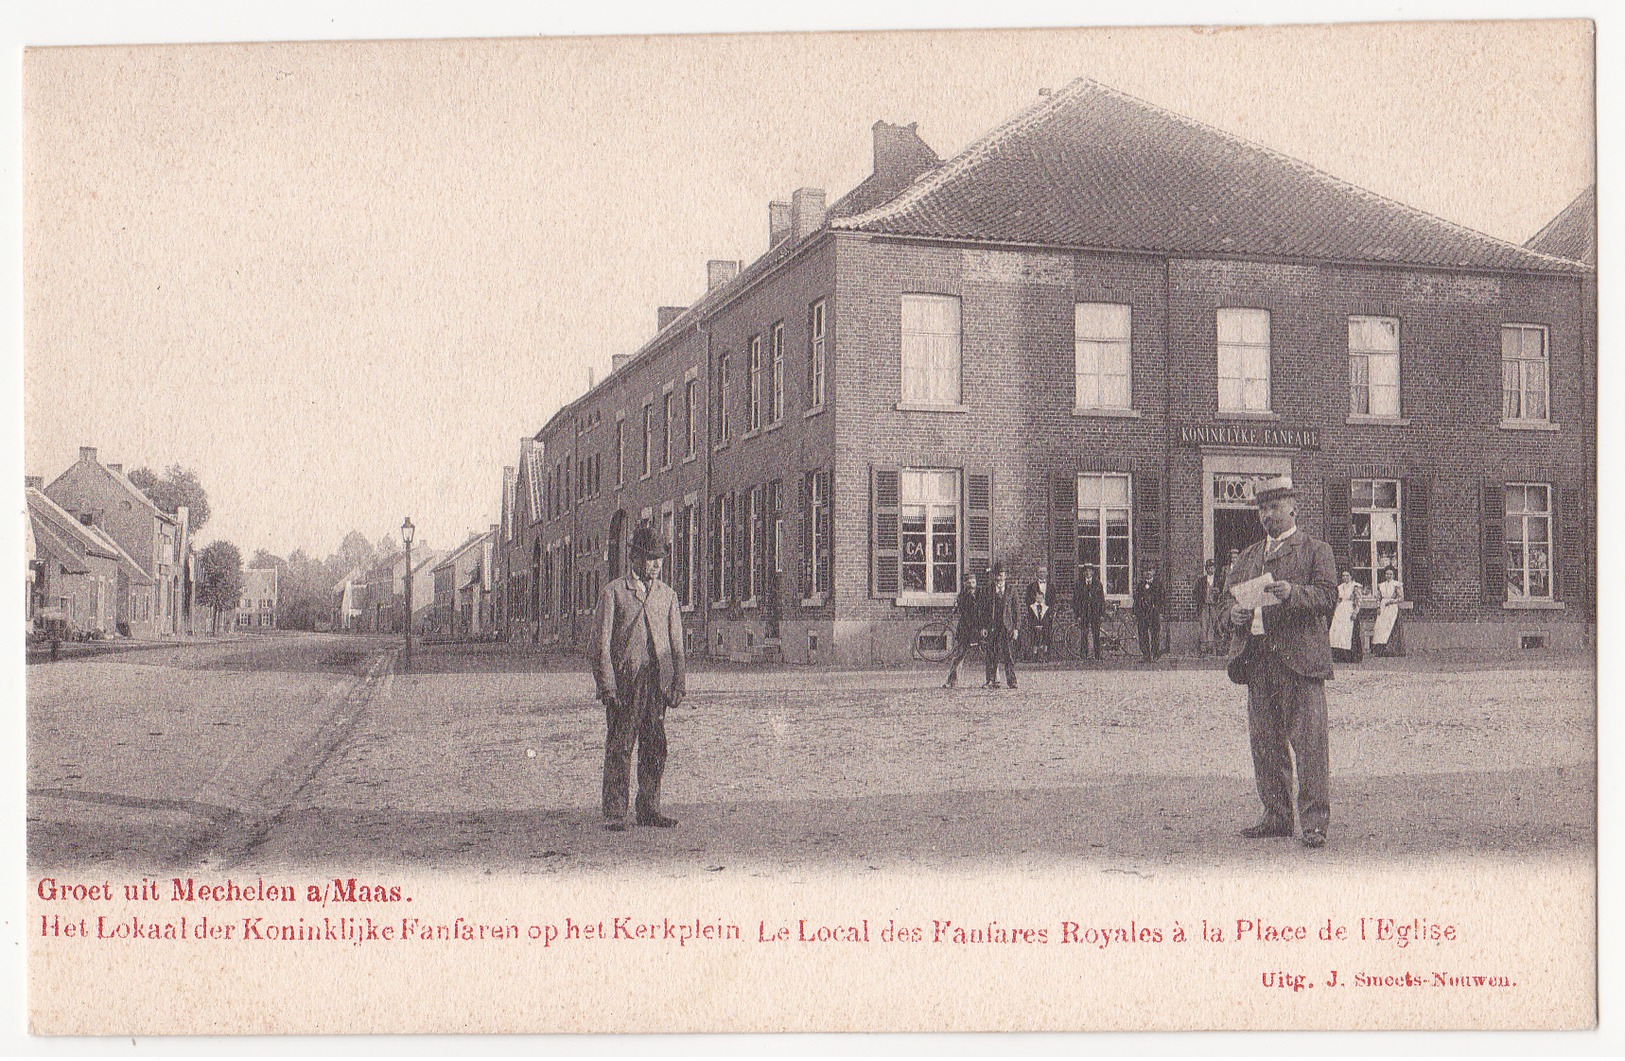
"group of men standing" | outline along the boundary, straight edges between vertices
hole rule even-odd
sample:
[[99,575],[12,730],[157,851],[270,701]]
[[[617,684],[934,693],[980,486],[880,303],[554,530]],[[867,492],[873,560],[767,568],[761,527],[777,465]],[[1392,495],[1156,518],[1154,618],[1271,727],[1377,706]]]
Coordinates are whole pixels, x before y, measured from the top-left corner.
[[[1250,839],[1292,836],[1296,827],[1306,848],[1326,845],[1330,808],[1325,681],[1333,676],[1327,621],[1339,599],[1331,547],[1296,528],[1295,490],[1288,476],[1259,484],[1255,496],[1265,539],[1233,555],[1222,580],[1208,571],[1198,588],[1205,609],[1217,605],[1203,638],[1228,641],[1227,672],[1233,682],[1247,686],[1249,738],[1263,817],[1240,833]],[[678,822],[660,811],[660,789],[666,758],[665,711],[683,700],[686,682],[682,621],[675,594],[660,578],[666,547],[649,527],[639,527],[630,541],[631,572],[605,585],[599,601],[599,634],[593,655],[598,697],[605,707],[607,731],[601,807],[608,829],[624,832],[631,824],[672,829]],[[958,599],[958,636],[946,685],[952,688],[969,645],[983,644],[988,687],[998,688],[997,668],[1002,665],[1008,686],[1017,687],[1012,653],[1028,614],[1043,620],[1050,606],[1047,572],[1042,569],[1021,604],[1000,564],[980,591],[976,573],[968,573]],[[1150,566],[1133,588],[1143,655],[1156,659],[1166,592]],[[1097,656],[1104,591],[1093,569],[1085,569],[1074,597],[1074,608]],[[637,746],[637,798],[629,808],[633,746]]]

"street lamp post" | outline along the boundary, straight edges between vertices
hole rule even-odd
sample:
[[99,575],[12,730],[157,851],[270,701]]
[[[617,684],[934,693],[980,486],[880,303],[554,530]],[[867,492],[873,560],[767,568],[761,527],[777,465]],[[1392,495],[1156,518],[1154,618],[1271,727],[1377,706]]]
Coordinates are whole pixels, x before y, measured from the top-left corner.
[[409,516],[404,519],[401,529],[401,536],[405,547],[404,616],[405,643],[402,664],[403,671],[410,671],[412,658],[412,612],[413,590],[413,572],[411,560],[411,548],[415,532],[415,528]]

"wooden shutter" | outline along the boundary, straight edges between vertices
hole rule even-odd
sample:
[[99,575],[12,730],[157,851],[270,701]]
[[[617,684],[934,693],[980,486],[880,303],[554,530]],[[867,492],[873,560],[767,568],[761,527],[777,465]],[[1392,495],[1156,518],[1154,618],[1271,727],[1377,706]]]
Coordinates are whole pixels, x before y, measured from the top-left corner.
[[1580,490],[1569,487],[1560,487],[1555,484],[1551,487],[1554,519],[1553,538],[1556,547],[1553,568],[1555,573],[1554,590],[1558,590],[1560,599],[1589,614],[1589,566],[1583,543],[1585,538]]
[[1501,482],[1485,480],[1481,485],[1481,588],[1483,601],[1487,603],[1504,602],[1506,598],[1505,547],[1504,537],[1505,515],[1505,488]]
[[[732,601],[737,602],[744,600],[745,581],[749,571],[749,555],[747,547],[747,539],[749,519],[748,489],[744,491],[735,491],[730,494],[730,507],[732,511],[733,533],[733,552],[734,560]],[[743,498],[744,504],[740,503]]]
[[967,468],[965,472],[965,510],[966,514],[965,555],[967,570],[975,571],[984,576],[992,564],[992,506],[993,476],[990,470]]
[[1050,478],[1050,511],[1051,531],[1049,569],[1057,602],[1071,602],[1077,575],[1077,477],[1070,469],[1053,472]]
[[826,601],[833,593],[832,581],[834,540],[832,524],[833,504],[833,469],[817,473],[821,479],[819,495],[823,499],[823,504],[816,516],[820,524],[819,530],[825,544],[826,554],[823,559],[823,577],[817,580],[816,590],[826,594]]
[[1403,518],[1402,528],[1404,569],[1402,577],[1406,599],[1422,603],[1428,602],[1431,594],[1430,509],[1430,481],[1411,477],[1401,483]]
[[899,592],[900,570],[900,470],[895,466],[871,465],[871,597],[895,598]]
[[1326,540],[1333,550],[1335,564],[1340,572],[1353,566],[1351,555],[1351,512],[1350,483],[1348,479],[1333,478],[1326,481],[1325,532]]
[[799,583],[801,600],[809,599],[814,591],[813,586],[813,544],[814,540],[813,515],[811,504],[811,485],[813,473],[804,473],[799,479],[800,540],[801,544],[800,579]]
[[[1147,563],[1161,566],[1162,552],[1162,512],[1161,479],[1153,475],[1135,475],[1133,483],[1132,501],[1138,541],[1137,553],[1139,560],[1135,578]],[[1168,575],[1164,573],[1163,577],[1166,585]]]

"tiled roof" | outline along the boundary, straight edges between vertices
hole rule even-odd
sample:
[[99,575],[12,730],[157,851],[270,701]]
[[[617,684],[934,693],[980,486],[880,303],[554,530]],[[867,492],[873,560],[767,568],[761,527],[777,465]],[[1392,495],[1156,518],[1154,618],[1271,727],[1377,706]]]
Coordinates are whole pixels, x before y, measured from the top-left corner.
[[1543,253],[1570,259],[1595,267],[1597,262],[1597,246],[1596,187],[1594,183],[1584,191],[1525,244],[1528,248]]
[[1246,255],[1472,268],[1570,270],[1573,264],[1460,226],[1357,187],[1282,154],[1097,83],[1081,78],[1016,115],[888,202],[859,215],[832,220],[831,227],[877,233],[1024,244],[1123,249],[1160,253]]
[[133,582],[140,585],[152,585],[152,578],[104,529],[83,523],[40,490],[29,488],[26,493],[31,515],[40,526],[55,531],[58,536],[69,538],[80,543],[81,548],[94,555],[115,560]]

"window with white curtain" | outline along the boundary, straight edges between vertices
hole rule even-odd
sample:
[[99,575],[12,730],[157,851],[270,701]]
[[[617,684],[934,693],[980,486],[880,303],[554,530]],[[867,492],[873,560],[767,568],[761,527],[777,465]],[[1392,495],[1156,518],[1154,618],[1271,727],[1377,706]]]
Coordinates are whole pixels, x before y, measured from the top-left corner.
[[1351,414],[1396,417],[1400,416],[1400,365],[1399,322],[1396,318],[1361,316],[1351,316],[1348,320],[1348,335],[1350,370],[1350,410]]
[[1131,307],[1127,305],[1092,303],[1077,303],[1075,307],[1075,406],[1080,409],[1127,409],[1131,407]]
[[1549,419],[1548,396],[1548,361],[1547,328],[1538,325],[1508,324],[1501,327],[1503,380],[1503,418],[1511,420],[1545,421]]
[[1219,309],[1217,316],[1218,407],[1220,411],[1266,412],[1270,410],[1270,315],[1268,311],[1255,309]]
[[958,405],[961,400],[961,302],[956,296],[909,294],[901,298],[902,368],[902,401],[938,405]]

